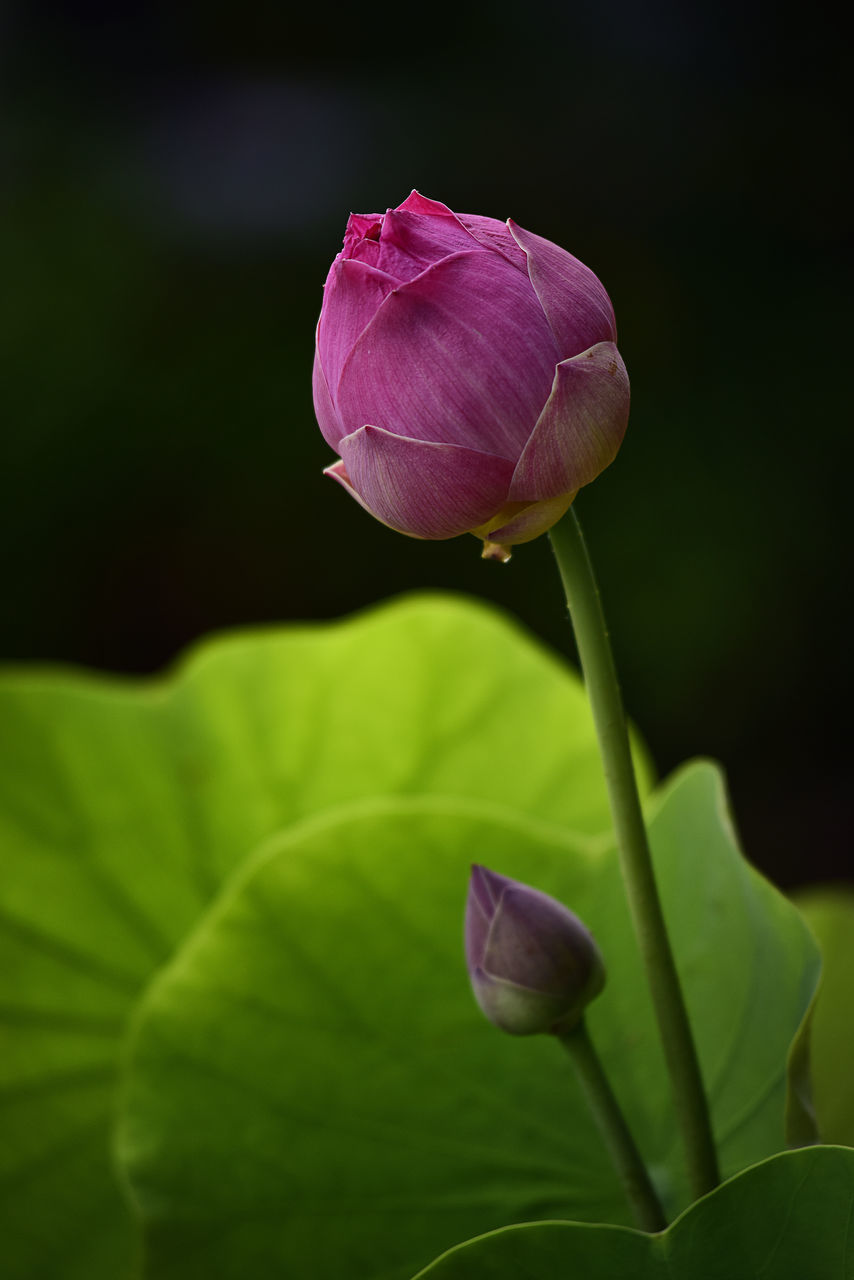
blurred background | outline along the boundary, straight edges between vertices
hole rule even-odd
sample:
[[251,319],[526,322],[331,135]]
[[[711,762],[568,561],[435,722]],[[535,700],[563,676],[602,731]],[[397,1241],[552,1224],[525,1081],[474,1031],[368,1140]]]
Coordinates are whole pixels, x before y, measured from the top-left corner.
[[573,652],[547,539],[519,549],[508,566],[480,562],[474,539],[420,544],[383,529],[320,473],[331,457],[314,423],[309,377],[322,284],[351,210],[374,212],[399,203],[413,187],[462,211],[508,217],[566,246],[598,272],[613,297],[634,395],[629,435],[615,465],[577,499],[604,596],[628,707],[663,773],[694,753],[724,762],[747,855],[782,886],[851,876],[852,689],[848,626],[851,454],[848,384],[851,280],[845,256],[847,51],[820,7],[791,14],[763,1],[548,3],[359,8],[316,5],[20,0],[0,13],[0,366],[2,661],[75,662],[113,671],[153,672],[208,630],[279,620],[331,618],[412,587],[462,590],[499,602],[564,654]]

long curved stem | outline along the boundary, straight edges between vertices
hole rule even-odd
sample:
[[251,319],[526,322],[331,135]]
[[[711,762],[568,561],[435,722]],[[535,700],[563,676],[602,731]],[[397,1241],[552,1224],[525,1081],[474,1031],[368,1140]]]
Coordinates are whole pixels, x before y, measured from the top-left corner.
[[597,731],[625,887],[657,1020],[674,1099],[674,1108],[684,1145],[691,1187],[696,1198],[709,1192],[720,1180],[707,1102],[694,1041],[659,898],[633,767],[622,700],[599,594],[574,507],[549,532],[562,580]]
[[583,1020],[573,1030],[558,1037],[571,1056],[592,1113],[611,1156],[639,1225],[644,1231],[657,1232],[666,1229],[667,1220],[645,1165],[598,1057]]

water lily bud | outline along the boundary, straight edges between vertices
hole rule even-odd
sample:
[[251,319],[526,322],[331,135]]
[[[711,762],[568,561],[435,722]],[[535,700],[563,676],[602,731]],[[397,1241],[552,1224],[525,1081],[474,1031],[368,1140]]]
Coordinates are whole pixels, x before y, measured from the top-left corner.
[[485,1016],[500,1028],[513,1034],[563,1033],[575,1027],[588,1003],[602,990],[606,978],[601,954],[589,930],[571,911],[549,895],[475,864],[472,868],[465,918],[465,945],[467,965],[475,996]]
[[459,213],[414,191],[402,204],[384,214],[350,215],[343,246],[328,274],[317,332],[313,385],[315,410],[323,436],[341,459],[326,470],[370,512],[395,530],[424,539],[446,539],[469,531],[484,539],[499,558],[507,547],[532,539],[550,528],[567,509],[579,488],[593,480],[615,457],[628,422],[629,380],[617,347],[614,314],[607,293],[593,272],[566,251],[513,223]]

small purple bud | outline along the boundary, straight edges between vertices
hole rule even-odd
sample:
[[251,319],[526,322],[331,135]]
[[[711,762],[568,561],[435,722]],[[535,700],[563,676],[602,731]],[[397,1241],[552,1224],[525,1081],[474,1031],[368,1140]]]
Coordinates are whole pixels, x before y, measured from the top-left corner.
[[589,930],[569,909],[547,894],[474,863],[472,870],[466,908],[465,931],[466,960],[475,997],[487,1019],[510,1034],[565,1033],[578,1023],[586,1006],[604,988],[605,972],[601,954]]

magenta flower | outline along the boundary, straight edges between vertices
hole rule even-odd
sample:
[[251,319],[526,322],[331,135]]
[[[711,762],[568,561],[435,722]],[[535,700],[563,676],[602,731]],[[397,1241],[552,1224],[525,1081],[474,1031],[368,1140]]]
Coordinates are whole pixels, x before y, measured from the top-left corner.
[[414,191],[401,205],[383,215],[350,215],[343,247],[329,271],[318,328],[313,383],[315,408],[322,434],[341,459],[327,469],[369,512],[394,529],[418,538],[445,539],[469,531],[501,547],[530,540],[549,528],[565,512],[579,488],[593,480],[614,459],[627,425],[629,381],[617,347],[613,309],[602,284],[586,266],[556,245],[509,222],[461,214]]
[[605,974],[601,954],[590,932],[571,911],[549,895],[475,864],[472,868],[465,914],[465,947],[467,966],[475,996],[485,1016],[500,1028],[513,1034],[563,1033],[575,1027],[588,1003],[603,989]]

